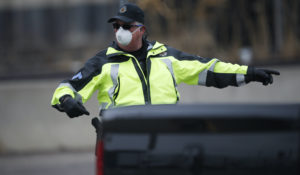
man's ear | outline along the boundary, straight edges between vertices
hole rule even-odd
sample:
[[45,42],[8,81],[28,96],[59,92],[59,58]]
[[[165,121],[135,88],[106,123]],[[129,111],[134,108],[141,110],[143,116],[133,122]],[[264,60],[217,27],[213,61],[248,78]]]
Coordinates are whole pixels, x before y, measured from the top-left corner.
[[143,26],[140,28],[140,32],[141,30],[144,34],[146,32],[146,28],[147,27]]

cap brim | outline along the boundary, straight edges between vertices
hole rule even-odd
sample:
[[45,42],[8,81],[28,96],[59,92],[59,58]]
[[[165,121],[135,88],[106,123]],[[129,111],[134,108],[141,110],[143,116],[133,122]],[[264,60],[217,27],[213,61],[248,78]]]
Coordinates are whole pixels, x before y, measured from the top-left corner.
[[110,23],[113,22],[117,20],[124,21],[122,22],[129,23],[134,22],[134,20],[130,18],[123,16],[116,16],[111,18],[106,22]]

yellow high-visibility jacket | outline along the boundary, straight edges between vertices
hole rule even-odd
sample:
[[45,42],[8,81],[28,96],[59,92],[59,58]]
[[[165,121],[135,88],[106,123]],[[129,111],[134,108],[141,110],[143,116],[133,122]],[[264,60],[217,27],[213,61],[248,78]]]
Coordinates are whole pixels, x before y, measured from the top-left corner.
[[98,91],[98,99],[99,103],[103,109],[120,106],[152,104],[175,104],[179,100],[180,96],[177,90],[177,85],[183,82],[190,85],[194,85],[213,86],[219,88],[223,88],[229,86],[240,86],[245,84],[245,76],[248,67],[235,64],[226,63],[222,62],[215,58],[204,58],[182,52],[173,48],[157,42],[147,42],[148,46],[147,51],[146,64],[147,74],[145,75],[137,59],[132,55],[117,49],[116,43],[104,50],[100,52],[86,62],[85,66],[76,73],[71,80],[65,80],[59,85],[55,91],[51,102],[52,106],[61,110],[59,99],[63,96],[68,94],[84,103],[88,100],[95,91]]

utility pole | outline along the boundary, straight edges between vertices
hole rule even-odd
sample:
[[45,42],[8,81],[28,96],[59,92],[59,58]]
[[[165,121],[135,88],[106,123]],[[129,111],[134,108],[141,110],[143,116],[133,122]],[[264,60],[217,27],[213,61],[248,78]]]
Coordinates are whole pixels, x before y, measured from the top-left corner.
[[274,27],[275,37],[274,42],[275,53],[279,53],[281,49],[283,40],[283,31],[282,12],[283,8],[282,7],[282,0],[274,0],[274,8],[273,13],[274,11]]

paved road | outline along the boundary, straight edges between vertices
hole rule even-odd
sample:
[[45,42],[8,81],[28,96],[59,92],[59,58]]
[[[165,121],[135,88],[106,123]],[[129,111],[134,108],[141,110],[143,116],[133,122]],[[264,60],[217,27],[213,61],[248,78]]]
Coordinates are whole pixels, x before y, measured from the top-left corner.
[[81,152],[79,153],[54,153],[27,155],[10,155],[0,156],[0,175],[39,175],[43,174],[44,175],[95,175],[94,158],[94,152]]

